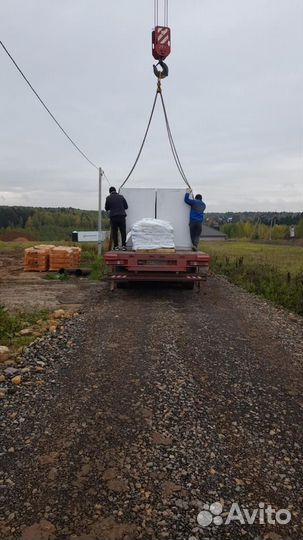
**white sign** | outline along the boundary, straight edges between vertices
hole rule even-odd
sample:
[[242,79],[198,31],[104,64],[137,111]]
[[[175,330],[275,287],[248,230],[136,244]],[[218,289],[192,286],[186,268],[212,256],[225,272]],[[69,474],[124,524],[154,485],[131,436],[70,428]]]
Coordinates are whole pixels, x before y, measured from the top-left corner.
[[[98,235],[98,231],[73,231],[73,235],[77,235],[77,241],[80,242],[98,242],[99,237]],[[108,231],[102,231],[101,234],[101,241],[103,241],[108,237],[109,233]]]

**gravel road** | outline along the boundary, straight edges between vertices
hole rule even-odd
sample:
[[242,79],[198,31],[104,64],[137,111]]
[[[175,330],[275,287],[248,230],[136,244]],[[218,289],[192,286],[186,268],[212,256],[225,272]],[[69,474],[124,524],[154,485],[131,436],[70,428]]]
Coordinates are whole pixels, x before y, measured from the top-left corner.
[[[175,289],[147,288],[119,290],[112,294],[101,285],[91,292],[91,298],[78,317],[66,322],[60,331],[31,346],[24,354],[15,368],[22,376],[22,384],[16,387],[10,383],[11,373],[6,371],[1,387],[5,390],[1,428],[4,439],[1,499],[5,511],[0,539],[52,540],[193,539],[302,539],[302,418],[303,354],[302,319],[277,308],[235,287],[220,277],[211,277],[200,293]],[[288,514],[278,513],[268,524],[268,513],[262,525],[262,504],[291,512],[291,522]],[[242,518],[226,523],[233,503],[238,503]],[[248,524],[243,509],[257,512],[254,523]],[[210,513],[205,505],[213,505]]]

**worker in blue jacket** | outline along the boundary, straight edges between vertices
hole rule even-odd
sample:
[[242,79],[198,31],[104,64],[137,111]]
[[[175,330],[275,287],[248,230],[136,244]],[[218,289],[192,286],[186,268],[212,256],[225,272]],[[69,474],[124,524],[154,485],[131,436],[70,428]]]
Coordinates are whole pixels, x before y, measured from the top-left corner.
[[202,199],[202,195],[197,194],[194,199],[190,197],[191,190],[188,190],[185,195],[184,200],[187,204],[191,206],[189,228],[190,226],[190,234],[192,243],[192,247],[193,251],[197,251],[202,231],[202,225],[204,218],[204,213],[206,206]]

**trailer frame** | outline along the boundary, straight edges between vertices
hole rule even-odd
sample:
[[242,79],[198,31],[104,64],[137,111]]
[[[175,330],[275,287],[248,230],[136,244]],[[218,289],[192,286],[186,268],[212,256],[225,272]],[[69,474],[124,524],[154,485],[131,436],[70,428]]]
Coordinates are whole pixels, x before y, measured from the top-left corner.
[[203,252],[195,252],[187,250],[178,250],[174,252],[165,252],[159,249],[157,252],[141,251],[111,251],[104,254],[105,262],[111,269],[111,273],[108,278],[110,285],[110,289],[113,291],[118,283],[141,282],[156,282],[179,283],[188,284],[188,288],[193,288],[196,284],[199,289],[201,282],[206,281],[209,268],[210,256]]

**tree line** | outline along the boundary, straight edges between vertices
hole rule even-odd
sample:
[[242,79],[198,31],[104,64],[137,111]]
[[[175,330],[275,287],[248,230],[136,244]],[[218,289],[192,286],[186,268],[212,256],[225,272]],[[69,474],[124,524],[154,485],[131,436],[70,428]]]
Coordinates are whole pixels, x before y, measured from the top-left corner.
[[[40,208],[15,206],[11,207],[5,206],[0,206],[0,237],[6,233],[11,232],[20,233],[20,236],[27,236],[35,240],[71,240],[71,233],[75,230],[97,230],[98,224],[98,211],[84,210],[69,208]],[[103,228],[109,228],[109,220],[106,212],[102,211]]]
[[[220,230],[226,234],[228,238],[242,238],[254,240],[278,240],[291,238],[291,234],[290,230],[291,226],[287,225],[276,224],[273,220],[270,226],[259,222],[256,223],[247,221],[246,222],[226,223],[220,226]],[[303,219],[302,217],[294,227],[294,234],[295,238],[303,239]]]
[[[98,211],[70,208],[53,208],[10,206],[0,206],[0,236],[10,232],[15,232],[34,240],[71,240],[71,233],[75,230],[97,230],[98,224]],[[230,238],[271,239],[281,239],[289,237],[289,226],[295,225],[295,238],[303,238],[303,214],[288,212],[227,212],[223,213],[206,213],[206,224],[221,230]],[[109,219],[107,213],[102,211],[102,229],[109,229]]]
[[244,211],[242,212],[207,212],[206,216],[207,218],[207,223],[211,226],[218,227],[225,223],[251,222],[256,223],[260,223],[266,225],[272,225],[273,222],[279,225],[297,225],[303,217],[303,212],[262,212]]

